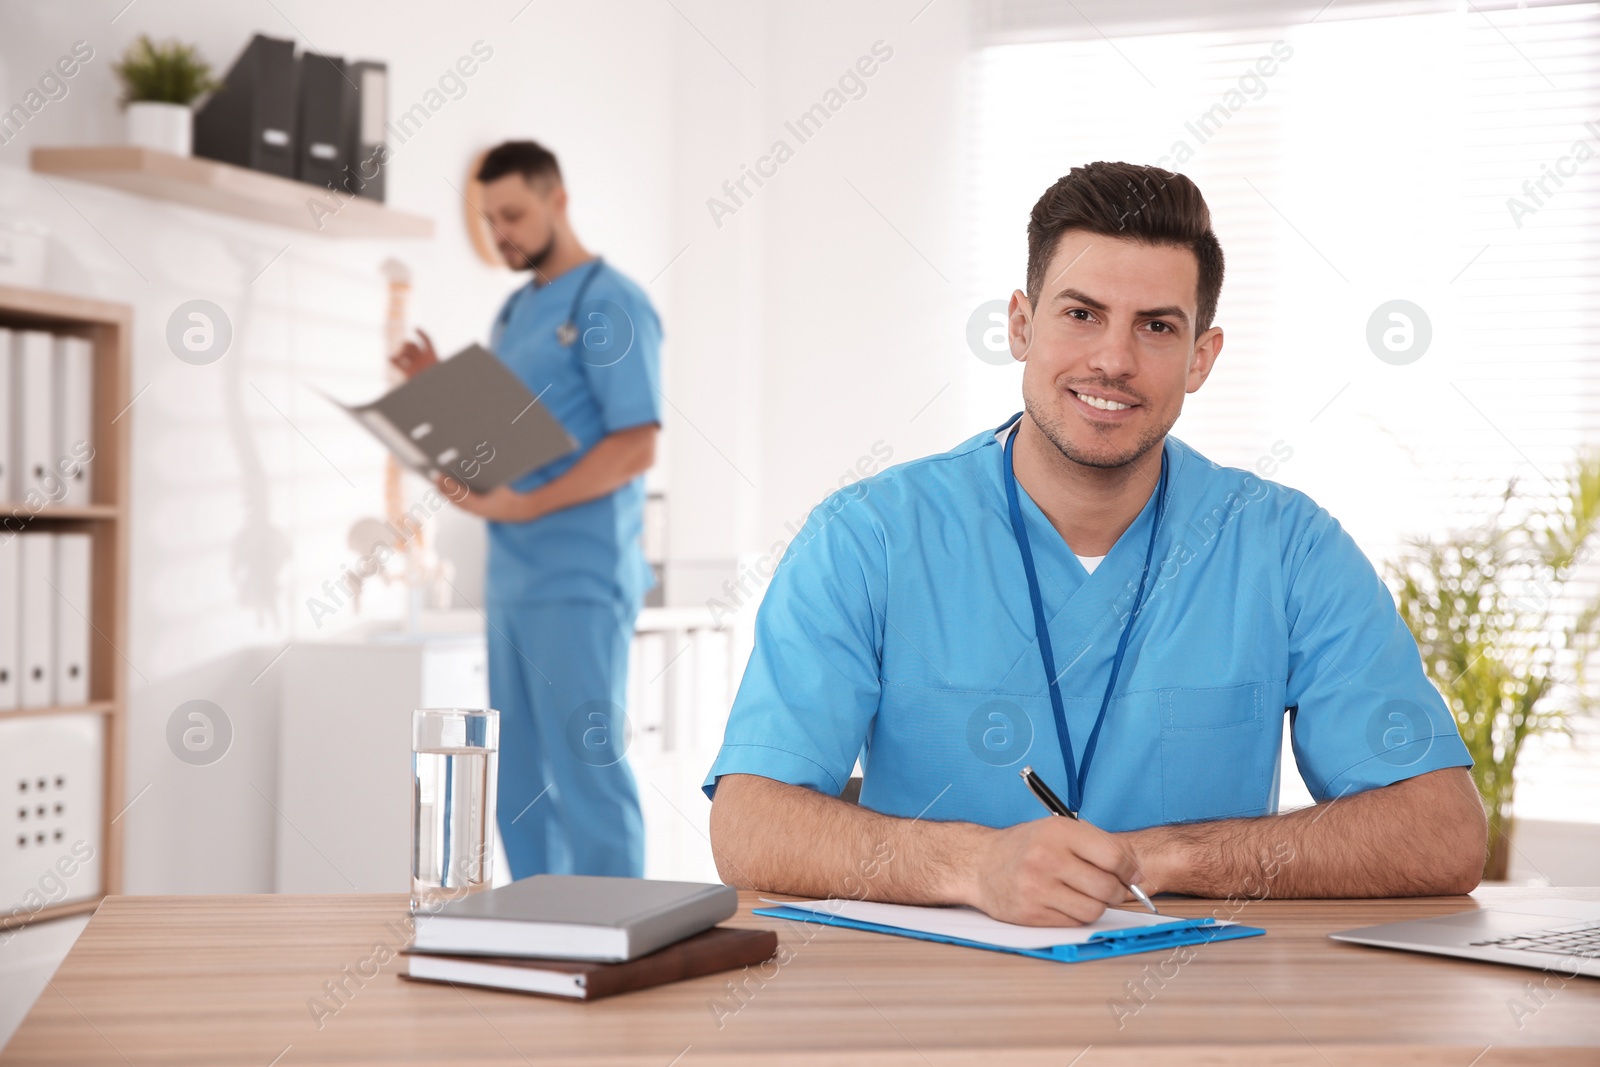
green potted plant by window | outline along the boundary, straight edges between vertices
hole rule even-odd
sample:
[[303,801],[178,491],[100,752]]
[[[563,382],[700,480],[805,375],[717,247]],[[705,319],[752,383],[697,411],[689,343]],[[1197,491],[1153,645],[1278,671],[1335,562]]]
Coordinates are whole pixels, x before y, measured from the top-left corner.
[[1585,672],[1600,636],[1600,595],[1594,588],[1593,565],[1600,556],[1600,452],[1580,457],[1564,482],[1543,495],[1519,495],[1514,478],[1499,499],[1497,511],[1479,525],[1438,539],[1414,539],[1388,570],[1401,615],[1417,641],[1427,673],[1446,699],[1474,762],[1472,775],[1487,810],[1490,836],[1484,878],[1493,881],[1507,878],[1516,763],[1527,739],[1543,732],[1570,732],[1571,716],[1592,712],[1597,702]]
[[129,144],[186,156],[192,152],[192,103],[219,85],[211,76],[209,64],[200,58],[195,48],[175,41],[157,43],[143,34],[113,67],[123,86],[122,103],[126,110]]

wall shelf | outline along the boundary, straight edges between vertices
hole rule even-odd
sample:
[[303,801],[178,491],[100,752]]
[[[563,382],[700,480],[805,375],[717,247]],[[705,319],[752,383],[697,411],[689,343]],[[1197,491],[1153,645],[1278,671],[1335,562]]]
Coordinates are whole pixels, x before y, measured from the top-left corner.
[[17,522],[25,523],[37,520],[83,520],[114,519],[118,517],[118,509],[111,505],[96,505],[72,506],[50,505],[34,510],[25,502],[0,502],[0,531],[17,529]]
[[[336,238],[431,238],[435,232],[432,219],[391,209],[376,201],[360,198],[336,199],[331,190],[203,158],[179,156],[134,146],[98,146],[94,147],[34,148],[30,163],[35,172],[106,186],[143,196]],[[328,212],[313,211],[311,204],[322,204]]]

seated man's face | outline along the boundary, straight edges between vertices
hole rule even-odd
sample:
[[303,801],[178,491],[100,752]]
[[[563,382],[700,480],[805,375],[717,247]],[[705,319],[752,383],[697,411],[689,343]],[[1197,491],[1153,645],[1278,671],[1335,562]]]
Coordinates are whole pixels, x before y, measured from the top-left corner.
[[1115,468],[1129,464],[1159,445],[1180,414],[1185,393],[1199,389],[1209,372],[1221,343],[1221,330],[1214,327],[1195,339],[1198,262],[1186,247],[1155,245],[1072,230],[1061,235],[1045,274],[1038,301],[1030,314],[1025,294],[1017,292],[1011,301],[1010,340],[1014,357],[1025,362],[1023,393],[1027,413],[1050,441],[1070,460],[1093,468]]

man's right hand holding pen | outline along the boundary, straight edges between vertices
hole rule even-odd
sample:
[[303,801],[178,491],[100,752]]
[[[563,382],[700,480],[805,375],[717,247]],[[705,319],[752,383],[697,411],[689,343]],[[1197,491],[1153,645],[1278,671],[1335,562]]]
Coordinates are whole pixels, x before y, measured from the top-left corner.
[[[1033,770],[1030,766],[1025,766],[1020,773],[1024,782],[1051,814],[1078,821],[1079,817]],[[1150,912],[1154,914],[1157,910],[1149,898],[1136,882],[1129,880],[1126,887],[1138,901]]]

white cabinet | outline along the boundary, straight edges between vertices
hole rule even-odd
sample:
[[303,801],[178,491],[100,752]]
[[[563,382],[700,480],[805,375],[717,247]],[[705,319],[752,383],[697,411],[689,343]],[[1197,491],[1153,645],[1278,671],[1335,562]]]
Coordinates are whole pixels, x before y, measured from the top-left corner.
[[442,633],[419,635],[384,635],[296,645],[285,658],[280,727],[275,889],[285,893],[408,892],[411,843],[411,715],[421,707],[488,707],[486,647],[482,633]]
[[[409,891],[411,774],[410,714],[418,707],[488,707],[486,648],[477,612],[450,612],[425,619],[424,624],[446,632],[392,633],[297,645],[286,655],[280,723],[276,879],[278,893],[403,892]],[[708,612],[697,609],[647,609],[639,616],[631,657],[627,710],[632,722],[628,755],[637,779],[646,832],[646,872],[648,877],[713,881],[717,878],[707,839],[709,806],[699,786],[715,755],[752,638],[746,627],[714,628]],[[509,877],[497,840],[494,880],[499,885]]]
[[19,924],[46,907],[100,896],[104,853],[102,777],[105,746],[105,719],[101,713],[0,717],[0,789],[11,802],[0,810],[6,820],[7,833],[0,837],[0,914]]

